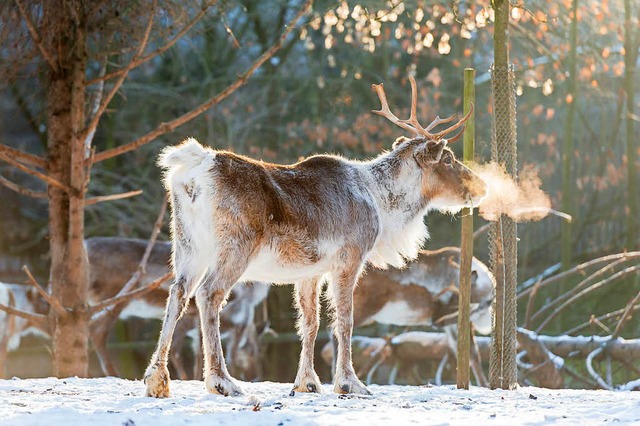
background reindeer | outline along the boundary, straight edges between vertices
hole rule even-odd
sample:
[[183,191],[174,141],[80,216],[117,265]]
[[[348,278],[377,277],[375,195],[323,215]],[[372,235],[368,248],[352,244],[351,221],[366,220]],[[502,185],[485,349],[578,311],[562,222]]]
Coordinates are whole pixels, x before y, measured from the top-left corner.
[[[259,353],[258,340],[259,327],[255,323],[255,308],[265,300],[268,293],[268,286],[261,283],[242,284],[234,288],[231,298],[221,315],[223,331],[227,334],[229,363],[235,372],[249,381],[260,377],[259,363],[255,360]],[[97,237],[85,240],[90,266],[90,301],[94,303],[114,296],[136,270],[146,248],[147,240],[112,237]],[[104,374],[117,376],[118,372],[106,348],[108,337],[117,319],[125,319],[132,317],[151,319],[162,319],[168,292],[168,286],[161,287],[143,296],[115,306],[115,316],[105,316],[103,321],[92,321],[91,336]],[[195,362],[191,373],[188,373],[182,353],[188,333],[193,337],[194,360],[200,360],[200,336],[197,311],[193,305],[186,309],[185,316],[177,327],[172,347],[174,351],[171,361],[180,379],[200,376],[202,369],[199,361]],[[168,272],[171,253],[171,246],[169,242],[155,242],[147,264],[146,273],[141,277],[139,286],[145,286]]]
[[[49,329],[45,322],[35,322],[0,311],[0,377],[4,377],[7,357],[8,352],[17,349],[20,344],[21,338],[28,334],[34,334],[46,337],[49,337]],[[26,312],[42,314],[48,312],[48,306],[33,287],[28,285],[5,283],[0,283],[0,304]]]
[[159,342],[144,376],[147,396],[169,397],[168,357],[175,326],[194,293],[200,314],[205,356],[205,384],[208,391],[225,395],[242,393],[241,389],[228,373],[222,354],[219,331],[219,311],[236,281],[254,280],[279,283],[295,283],[302,347],[294,391],[320,391],[320,382],[313,366],[313,348],[318,329],[318,298],[323,277],[329,276],[329,289],[335,308],[335,327],[338,343],[334,391],[341,393],[370,393],[357,377],[351,361],[351,339],[353,324],[353,289],[367,261],[378,267],[402,266],[406,259],[414,259],[427,234],[422,217],[430,210],[458,211],[463,206],[477,204],[485,194],[485,183],[456,159],[443,136],[461,127],[470,114],[446,130],[435,134],[429,133],[436,125],[452,121],[436,119],[425,130],[416,119],[417,94],[412,77],[412,114],[408,121],[401,121],[390,112],[381,86],[375,86],[384,108],[379,112],[396,124],[418,136],[414,139],[400,138],[392,150],[364,163],[327,155],[314,156],[291,166],[282,166],[260,162],[228,152],[210,150],[191,138],[179,146],[166,148],[159,157],[159,164],[166,170],[165,183],[172,206],[173,265],[176,279],[170,291]]
[[[222,326],[227,342],[228,362],[235,373],[247,380],[254,380],[261,377],[261,365],[257,360],[259,353],[258,334],[262,327],[255,321],[255,308],[265,300],[268,293],[268,286],[261,283],[243,284],[235,288],[227,305],[222,314]],[[115,237],[96,237],[85,240],[90,266],[90,303],[95,304],[116,295],[136,270],[147,246],[147,240]],[[161,287],[138,298],[116,305],[112,316],[105,316],[91,322],[91,339],[97,354],[103,374],[110,376],[119,376],[118,371],[107,349],[107,342],[117,320],[125,320],[132,317],[151,319],[162,319],[168,291],[167,287]],[[196,308],[192,308],[180,324],[173,346],[175,350],[172,362],[180,379],[199,377],[202,372],[200,343],[200,335]],[[31,332],[49,339],[49,328],[46,321],[35,322],[0,311],[0,374],[3,374],[7,353],[17,349],[23,336]],[[30,313],[47,315],[49,306],[32,285],[0,283],[0,304]],[[150,255],[145,274],[140,279],[139,286],[143,287],[167,273],[171,250],[170,242],[156,242]],[[193,338],[194,365],[191,374],[181,354],[188,332]]]
[[[374,323],[402,326],[427,326],[444,327],[452,355],[456,355],[457,341],[457,321],[445,321],[457,312],[458,298],[460,249],[455,247],[447,247],[437,250],[420,252],[417,259],[402,269],[393,269],[385,271],[373,269],[364,274],[354,293],[354,328]],[[472,322],[476,331],[482,334],[489,334],[491,329],[491,303],[495,280],[488,267],[474,257],[472,263]],[[485,383],[479,352],[475,351],[472,361],[472,367],[478,383]],[[335,335],[333,341],[335,359]]]

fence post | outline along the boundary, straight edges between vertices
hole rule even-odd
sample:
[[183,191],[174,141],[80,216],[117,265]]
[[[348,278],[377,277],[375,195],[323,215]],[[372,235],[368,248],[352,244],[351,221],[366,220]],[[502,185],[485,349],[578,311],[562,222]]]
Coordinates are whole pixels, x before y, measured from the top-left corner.
[[[464,208],[462,212],[461,235],[461,251],[459,283],[458,320],[457,372],[457,389],[469,389],[470,377],[470,347],[471,343],[470,308],[472,261],[473,253],[473,208]],[[466,165],[474,160],[475,130],[475,114],[472,114],[466,124],[463,142],[463,160]],[[474,68],[466,68],[464,72],[464,91],[463,102],[465,115],[470,111],[471,104],[475,102],[475,88],[474,84],[475,72]]]

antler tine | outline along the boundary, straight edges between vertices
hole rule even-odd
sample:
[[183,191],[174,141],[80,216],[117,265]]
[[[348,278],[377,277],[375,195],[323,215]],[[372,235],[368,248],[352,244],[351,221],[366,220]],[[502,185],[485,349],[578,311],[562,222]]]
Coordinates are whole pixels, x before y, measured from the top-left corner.
[[417,90],[416,83],[414,76],[410,75],[409,79],[411,87],[411,97],[412,95],[411,103],[411,107],[410,118],[407,120],[402,120],[403,123],[409,124],[413,126],[416,130],[416,134],[423,135],[429,137],[428,129],[425,130],[418,121],[417,116],[417,100],[418,94]]
[[457,123],[450,127],[438,133],[433,134],[433,138],[435,139],[439,139],[446,135],[447,134],[459,128],[464,125],[464,124],[471,116],[474,110],[474,106],[471,102],[470,107],[470,108],[467,114],[460,120]]
[[381,110],[372,110],[373,113],[380,115],[386,118],[393,123],[402,128],[410,131],[416,134],[416,135],[420,135],[420,133],[416,128],[405,122],[401,120],[390,111],[385,93],[382,82],[381,84],[373,84],[372,87],[376,93],[381,103]]
[[463,134],[465,130],[465,126],[463,125],[461,129],[456,135],[451,138],[448,138],[447,141],[448,144],[455,142],[460,139],[460,138]]
[[445,124],[450,122],[456,118],[458,114],[454,114],[448,118],[442,119],[438,116],[427,126],[426,131],[429,131],[441,124]]

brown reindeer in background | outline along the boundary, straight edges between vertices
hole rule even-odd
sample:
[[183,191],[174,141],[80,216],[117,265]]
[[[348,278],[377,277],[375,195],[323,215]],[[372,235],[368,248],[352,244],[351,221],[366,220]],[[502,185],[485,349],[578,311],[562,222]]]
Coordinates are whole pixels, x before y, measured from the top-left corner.
[[[260,324],[256,323],[254,314],[257,306],[266,299],[269,287],[262,283],[244,283],[234,288],[229,302],[222,313],[222,328],[227,341],[227,358],[235,373],[248,380],[261,378],[261,365],[257,360],[259,353],[259,334]],[[89,302],[93,305],[115,296],[137,269],[147,245],[147,240],[116,237],[95,237],[85,240],[90,267]],[[114,314],[92,320],[90,336],[98,357],[103,374],[109,376],[119,376],[118,371],[107,350],[108,337],[117,321],[134,317],[146,319],[162,319],[168,292],[168,285],[149,292],[143,296],[113,306]],[[34,321],[0,311],[0,378],[3,374],[7,352],[17,349],[23,336],[32,333],[49,339],[50,330],[46,320]],[[197,311],[193,306],[179,325],[172,347],[175,351],[171,361],[180,379],[198,377],[202,373],[201,362],[195,362],[192,375],[188,373],[180,353],[186,341],[187,333],[195,329],[193,349],[197,361],[201,358],[199,327]],[[48,315],[49,305],[32,285],[0,283],[0,304],[28,313]],[[172,245],[168,242],[155,242],[146,266],[146,273],[141,276],[139,286],[144,287],[168,272]]]
[[[368,270],[362,277],[354,293],[354,328],[375,323],[400,326],[426,326],[443,327],[447,335],[450,352],[455,356],[457,349],[457,320],[446,321],[447,317],[457,314],[458,304],[460,249],[456,247],[446,247],[436,250],[421,250],[416,260],[402,269],[376,270]],[[491,330],[491,307],[492,297],[495,286],[495,279],[487,266],[474,257],[472,261],[472,279],[471,296],[472,310],[471,321],[476,331],[482,334],[489,334]],[[486,384],[479,355],[476,350],[471,360],[472,369],[479,384]],[[334,360],[336,344],[335,334],[333,338]]]
[[[254,319],[255,308],[266,299],[268,292],[268,285],[261,283],[244,284],[234,287],[230,301],[222,313],[222,328],[228,338],[228,360],[236,372],[248,380],[252,380],[260,377],[259,364],[256,360],[259,353],[258,340],[258,332]],[[96,237],[85,240],[90,266],[90,302],[96,303],[116,295],[138,267],[147,245],[147,240],[115,237]],[[109,376],[117,376],[118,372],[110,357],[106,347],[108,337],[117,320],[133,317],[162,320],[168,293],[168,286],[163,286],[127,303],[118,304],[114,307],[115,315],[105,316],[103,320],[91,322],[91,339],[98,355],[103,373]],[[181,351],[186,341],[187,333],[195,329],[194,355],[199,359],[200,350],[199,327],[197,311],[193,305],[186,310],[186,316],[178,325],[172,345],[173,352],[172,363],[180,379],[199,376],[202,371],[200,362],[196,363],[192,374],[188,374]],[[171,244],[167,242],[155,242],[146,267],[146,272],[140,279],[139,286],[143,287],[167,273],[171,256]]]
[[205,357],[205,385],[209,392],[226,395],[241,394],[241,388],[228,373],[222,353],[219,330],[219,312],[235,282],[252,280],[277,283],[295,283],[296,300],[300,310],[299,328],[302,339],[302,352],[293,390],[319,392],[322,386],[313,366],[313,348],[319,325],[318,316],[320,286],[325,276],[329,278],[329,289],[335,308],[335,328],[339,345],[334,390],[339,393],[370,393],[357,377],[351,361],[351,339],[353,324],[353,290],[367,261],[378,267],[399,266],[416,257],[427,233],[422,217],[430,210],[457,211],[462,207],[476,205],[485,194],[485,182],[456,159],[443,136],[461,127],[469,115],[441,133],[429,133],[437,125],[454,119],[436,120],[425,129],[417,122],[415,82],[412,78],[412,112],[409,121],[401,121],[390,112],[381,86],[375,86],[383,106],[382,115],[416,135],[413,139],[399,138],[392,150],[366,162],[347,160],[338,156],[316,155],[290,166],[270,164],[227,152],[205,148],[193,139],[163,150],[158,162],[166,171],[164,180],[172,207],[172,235],[175,281],[170,290],[159,342],[145,374],[146,394],[155,397],[169,397],[168,357],[175,325],[194,294],[200,315]]

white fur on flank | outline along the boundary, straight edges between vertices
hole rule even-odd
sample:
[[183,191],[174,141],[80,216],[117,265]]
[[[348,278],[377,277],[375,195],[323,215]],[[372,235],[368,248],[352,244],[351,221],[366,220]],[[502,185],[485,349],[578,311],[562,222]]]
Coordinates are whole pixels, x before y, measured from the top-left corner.
[[[10,331],[8,327],[9,315],[0,310],[0,342],[6,337],[8,339],[7,348],[9,352],[14,351],[19,347],[22,338],[30,334],[46,338],[50,337],[45,332],[29,325],[28,321],[23,318],[14,316],[14,329]],[[10,306],[23,311],[30,312],[34,312],[34,305],[29,301],[28,293],[32,288],[26,285],[4,283],[0,283],[0,303],[6,306]],[[14,303],[10,302],[12,298]]]
[[413,310],[407,302],[403,300],[395,300],[385,304],[381,310],[371,317],[371,320],[382,324],[386,324],[402,326],[425,325],[430,325],[430,318],[425,319],[423,311],[417,310]]
[[123,320],[133,317],[147,319],[162,319],[164,315],[165,305],[154,305],[147,302],[142,298],[138,298],[132,300],[120,314],[119,318]]

